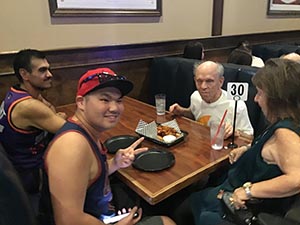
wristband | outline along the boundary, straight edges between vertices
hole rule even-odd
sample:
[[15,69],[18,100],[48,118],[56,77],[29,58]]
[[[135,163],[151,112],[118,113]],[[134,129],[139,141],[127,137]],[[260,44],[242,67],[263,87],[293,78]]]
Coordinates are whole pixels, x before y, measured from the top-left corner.
[[251,199],[252,197],[251,191],[252,183],[251,182],[247,182],[243,184],[243,188],[245,191],[247,198]]

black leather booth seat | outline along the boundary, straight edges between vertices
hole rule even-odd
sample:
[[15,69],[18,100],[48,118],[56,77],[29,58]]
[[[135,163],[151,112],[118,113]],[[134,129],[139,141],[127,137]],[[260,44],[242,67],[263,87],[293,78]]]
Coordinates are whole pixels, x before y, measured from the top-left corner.
[[283,43],[269,44],[257,45],[253,46],[252,51],[253,55],[254,55],[263,59],[263,61],[266,61],[268,59],[273,58],[277,58],[285,54],[287,54],[293,52],[300,54],[300,43],[294,42],[292,43]]
[[[187,59],[179,57],[161,57],[153,59],[150,69],[150,92],[151,96],[150,103],[154,106],[154,95],[158,93],[166,93],[166,104],[167,110],[171,104],[176,102],[185,107],[189,107],[190,103],[190,96],[196,89],[193,77],[194,77],[193,72],[194,63],[199,61],[192,59]],[[222,88],[226,90],[228,82],[247,82],[249,86],[248,100],[246,102],[251,123],[254,129],[254,134],[255,136],[261,133],[265,129],[266,125],[265,118],[258,104],[254,102],[254,97],[256,93],[256,87],[252,84],[251,79],[258,69],[258,68],[227,63],[222,63],[224,67],[224,74],[225,80]]]
[[38,225],[36,220],[27,195],[16,172],[11,163],[7,157],[6,153],[1,143],[0,144],[0,225]]

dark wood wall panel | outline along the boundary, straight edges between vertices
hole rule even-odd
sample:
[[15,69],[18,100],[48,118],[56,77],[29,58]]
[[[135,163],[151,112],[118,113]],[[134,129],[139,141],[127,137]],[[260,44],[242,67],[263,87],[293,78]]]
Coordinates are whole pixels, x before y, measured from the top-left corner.
[[149,65],[150,60],[139,60],[135,61],[105,64],[89,66],[83,65],[79,67],[63,68],[53,69],[54,78],[53,87],[45,92],[46,98],[57,106],[67,104],[74,102],[76,91],[78,81],[81,75],[90,69],[93,69],[97,67],[108,67],[110,68],[119,74],[123,74],[130,80],[134,83],[134,88],[130,95],[132,97],[139,99],[143,101],[148,102],[148,94],[147,77]]
[[[130,96],[146,102],[150,99],[148,86],[150,62],[154,57],[169,56],[181,56],[185,44],[193,40],[180,40],[178,41],[171,41],[130,45],[111,46],[88,48],[67,49],[57,50],[49,50],[45,51],[54,75],[54,84],[53,88],[45,93],[48,99],[57,106],[74,102],[77,82],[80,76],[89,69],[106,66],[112,68],[116,73],[126,75],[135,85],[134,89],[130,94]],[[288,31],[284,32],[278,32],[254,34],[229,36],[219,36],[207,38],[197,39],[203,43],[205,47],[205,58],[216,61],[225,62],[230,51],[242,40],[247,40],[254,44],[269,43],[279,41],[299,41],[300,31]],[[15,53],[0,53],[0,100],[2,100],[9,87],[18,82],[13,73],[12,64]]]
[[213,36],[222,35],[223,16],[224,6],[224,0],[214,0],[213,3],[213,13],[212,30],[211,35]]

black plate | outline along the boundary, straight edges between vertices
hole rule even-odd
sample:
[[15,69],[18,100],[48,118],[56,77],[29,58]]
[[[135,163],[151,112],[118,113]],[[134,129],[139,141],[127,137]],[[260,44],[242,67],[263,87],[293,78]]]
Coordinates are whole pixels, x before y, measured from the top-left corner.
[[132,165],[136,168],[144,171],[151,172],[160,171],[168,168],[174,165],[175,161],[175,157],[174,157],[173,153],[170,152],[165,150],[159,149],[149,149],[148,151],[138,154],[135,159]]
[[104,143],[104,145],[107,149],[109,154],[115,154],[119,149],[123,149],[128,147],[137,140],[139,139],[139,137],[130,135],[121,135],[119,136],[115,136],[106,140]]
[[170,143],[167,143],[158,139],[152,138],[151,137],[145,136],[141,134],[137,133],[138,134],[143,137],[145,137],[145,139],[149,140],[155,143],[165,147],[170,147],[184,140],[185,136],[189,135],[188,134],[188,132],[181,130],[182,134],[182,136],[178,138],[174,141]]

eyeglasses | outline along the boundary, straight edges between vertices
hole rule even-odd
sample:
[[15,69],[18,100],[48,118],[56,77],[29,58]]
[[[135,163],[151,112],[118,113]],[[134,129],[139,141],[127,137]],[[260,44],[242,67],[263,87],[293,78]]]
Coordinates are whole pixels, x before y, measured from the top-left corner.
[[85,83],[95,78],[96,77],[98,77],[99,83],[104,83],[108,81],[115,80],[126,80],[128,79],[124,76],[118,75],[118,76],[104,72],[100,73],[98,73],[90,76],[86,78],[81,82],[80,87]]

